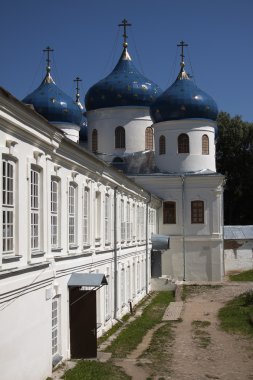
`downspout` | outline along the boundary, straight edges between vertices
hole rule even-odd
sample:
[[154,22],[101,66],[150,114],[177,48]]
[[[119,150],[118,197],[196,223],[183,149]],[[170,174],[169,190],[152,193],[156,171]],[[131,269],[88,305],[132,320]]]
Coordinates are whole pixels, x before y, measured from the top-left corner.
[[182,243],[183,249],[183,281],[187,280],[186,279],[186,261],[185,242],[185,176],[183,175],[181,175],[182,187],[182,233],[183,245]]
[[118,299],[118,277],[117,262],[118,261],[117,254],[117,191],[118,187],[117,185],[114,189],[114,319],[117,319]]
[[148,271],[149,267],[148,262],[148,242],[149,238],[148,233],[148,226],[149,228],[148,221],[148,217],[149,205],[151,202],[151,193],[147,193],[149,194],[149,198],[147,202],[146,203],[146,236],[146,269],[145,273],[146,275],[146,294],[148,294],[148,287],[149,283],[148,278]]

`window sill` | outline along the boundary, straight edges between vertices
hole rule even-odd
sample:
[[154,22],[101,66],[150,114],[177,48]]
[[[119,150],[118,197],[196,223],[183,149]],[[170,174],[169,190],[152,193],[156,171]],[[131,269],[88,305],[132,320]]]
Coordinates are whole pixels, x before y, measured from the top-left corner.
[[37,252],[32,252],[31,257],[34,258],[41,257],[45,255],[45,252],[43,251],[35,251]]
[[69,251],[70,250],[78,249],[80,247],[77,245],[70,245],[69,247]]
[[105,320],[105,322],[107,322],[111,319],[111,315],[106,315]]
[[20,260],[23,256],[21,255],[5,255],[7,256],[3,256],[2,261],[4,263],[15,262]]
[[52,360],[52,364],[53,368],[56,366],[62,361],[63,358],[64,357],[58,354],[56,354],[53,358]]
[[60,252],[64,249],[62,248],[58,247],[60,248],[51,248],[51,251],[54,252]]
[[83,245],[83,250],[90,249],[91,246],[89,245]]
[[110,242],[106,242],[105,245],[106,246],[110,246],[112,244]]

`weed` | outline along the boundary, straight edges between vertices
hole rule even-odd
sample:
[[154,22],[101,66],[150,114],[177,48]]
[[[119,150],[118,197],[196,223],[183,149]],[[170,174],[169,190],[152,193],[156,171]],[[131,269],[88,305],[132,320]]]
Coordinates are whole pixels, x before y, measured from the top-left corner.
[[124,357],[130,352],[135,349],[142,340],[147,331],[153,327],[160,322],[166,308],[171,301],[173,301],[173,296],[172,292],[158,292],[155,296],[150,302],[144,309],[142,315],[130,323],[126,327],[111,344],[111,345],[106,348],[106,352],[112,352],[112,357]]
[[253,315],[252,292],[247,292],[235,298],[226,304],[223,308],[219,310],[218,316],[221,322],[221,328],[228,332],[243,334],[249,336],[253,336],[253,326],[251,323],[251,315]]
[[209,290],[221,288],[223,286],[221,285],[199,285],[195,284],[197,285],[183,285],[182,293],[181,298],[183,301],[187,299],[189,296],[202,293]]
[[195,320],[191,322],[193,329],[193,338],[196,342],[199,347],[203,348],[207,348],[211,341],[211,338],[209,333],[203,329],[209,326],[210,326],[210,322],[208,321]]
[[229,278],[231,281],[253,281],[253,270],[247,270],[249,271],[242,272],[238,274],[230,275]]
[[76,366],[72,369],[67,371],[62,377],[62,379],[67,380],[97,380],[101,379],[106,380],[128,380],[131,378],[123,372],[120,367],[116,366],[111,363],[102,363],[95,361],[79,361]]
[[211,322],[210,324],[210,321],[205,321],[195,320],[190,324],[196,328],[204,328],[210,326]]

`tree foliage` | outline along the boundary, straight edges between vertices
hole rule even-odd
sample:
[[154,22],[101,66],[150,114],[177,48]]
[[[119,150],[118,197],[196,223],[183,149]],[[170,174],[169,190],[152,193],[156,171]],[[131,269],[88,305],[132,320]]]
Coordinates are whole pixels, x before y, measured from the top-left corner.
[[253,224],[253,123],[243,122],[240,116],[231,117],[228,113],[221,112],[217,118],[218,129],[216,149],[217,153],[217,171],[226,176],[226,183],[224,193],[224,225],[240,225]]

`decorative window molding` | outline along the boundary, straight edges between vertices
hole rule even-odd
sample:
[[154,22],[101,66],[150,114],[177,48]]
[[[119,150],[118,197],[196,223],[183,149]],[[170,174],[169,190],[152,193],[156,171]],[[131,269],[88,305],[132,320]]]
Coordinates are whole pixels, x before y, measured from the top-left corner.
[[167,202],[163,202],[163,224],[176,224],[176,202],[170,201],[165,201]]
[[189,153],[189,136],[187,134],[183,133],[178,136],[178,153]]

